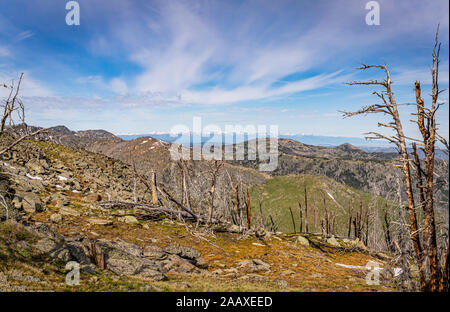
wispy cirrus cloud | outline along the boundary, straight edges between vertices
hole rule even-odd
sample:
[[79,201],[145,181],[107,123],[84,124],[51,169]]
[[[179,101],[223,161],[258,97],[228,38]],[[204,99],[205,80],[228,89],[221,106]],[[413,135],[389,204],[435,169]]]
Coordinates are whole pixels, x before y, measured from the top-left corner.
[[0,46],[0,57],[7,57],[11,55],[11,54],[10,50],[6,47],[4,46]]
[[[321,117],[336,118],[336,110],[360,106],[363,101],[370,100],[370,92],[348,88],[342,83],[349,80],[371,78],[371,73],[360,74],[351,70],[360,63],[386,63],[391,66],[397,94],[410,94],[409,84],[417,79],[427,83],[429,76],[428,67],[436,24],[441,21],[441,38],[443,42],[441,83],[448,84],[448,1],[438,0],[432,2],[379,0],[381,11],[381,26],[372,27],[365,24],[365,0],[319,0],[314,2],[293,0],[227,1],[189,0],[164,1],[80,0],[82,19],[80,27],[70,27],[64,24],[64,6],[56,7],[51,0],[16,0],[7,4],[0,14],[0,67],[7,63],[10,69],[26,68],[31,82],[27,97],[36,117],[49,121],[63,111],[67,112],[67,120],[84,127],[83,113],[88,111],[100,117],[92,119],[124,132],[128,127],[165,125],[174,122],[174,107],[178,113],[176,121],[196,113],[214,117],[219,121],[234,120],[239,110],[241,120],[261,120],[275,116],[279,123],[296,129],[302,127],[319,128]],[[317,122],[303,117],[301,126],[288,117],[295,107],[305,109],[310,106],[318,107]],[[32,14],[19,14],[22,5],[28,5]],[[342,125],[342,133],[351,131],[346,120]],[[159,116],[151,123],[145,121],[146,115]],[[276,113],[268,113],[267,107],[276,107]],[[50,24],[42,23],[44,18],[55,22]],[[359,123],[363,133],[367,124]]]
[[31,30],[27,30],[19,33],[14,39],[15,42],[19,42],[24,40],[33,36],[34,34]]

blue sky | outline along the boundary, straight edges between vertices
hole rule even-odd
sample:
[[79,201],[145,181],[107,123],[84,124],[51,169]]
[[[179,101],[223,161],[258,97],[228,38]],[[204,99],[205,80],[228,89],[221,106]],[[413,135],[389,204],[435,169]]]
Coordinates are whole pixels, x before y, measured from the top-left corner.
[[[66,0],[0,0],[0,82],[8,81],[23,71],[25,75],[22,97],[27,108],[27,123],[42,126],[65,125],[74,130],[103,128],[114,133],[146,133],[154,131],[169,131],[174,124],[183,124],[192,127],[192,116],[201,116],[204,124],[216,124],[223,128],[225,124],[278,125],[281,133],[301,133],[323,135],[360,137],[365,132],[376,130],[376,117],[343,119],[337,110],[352,110],[376,101],[370,87],[348,87],[344,82],[357,79],[381,78],[378,72],[359,73],[353,69],[360,63],[387,63],[391,68],[398,103],[414,101],[413,84],[416,79],[422,82],[425,95],[429,93],[431,53],[437,23],[441,22],[441,88],[448,88],[448,0],[420,1],[380,1],[380,26],[370,26],[365,23],[367,1],[352,0],[286,1],[160,1],[80,0],[80,26],[69,26],[65,24]],[[446,102],[439,117],[441,133],[448,138],[448,91],[440,99]],[[408,108],[403,110],[405,124],[410,118]],[[411,136],[417,134],[411,125],[405,125]]]

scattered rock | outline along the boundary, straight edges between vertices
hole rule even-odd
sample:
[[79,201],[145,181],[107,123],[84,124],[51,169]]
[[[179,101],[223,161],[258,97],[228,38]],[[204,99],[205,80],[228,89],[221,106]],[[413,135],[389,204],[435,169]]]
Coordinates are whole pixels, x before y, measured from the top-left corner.
[[175,286],[184,290],[189,289],[187,288],[191,288],[190,284],[186,282],[178,282],[174,285],[177,285]]
[[[42,174],[46,173],[46,170],[42,164],[46,164],[43,162],[42,163],[37,160],[30,160],[32,161],[27,162],[25,166],[33,171],[37,174]],[[48,165],[47,166],[48,168]]]
[[257,274],[251,273],[240,277],[241,281],[242,280],[253,282],[264,282],[269,280],[269,278],[265,276],[264,276]]
[[2,272],[0,272],[0,291],[7,291],[10,287],[10,285],[7,279],[7,275]]
[[82,214],[78,211],[68,207],[62,207],[59,209],[59,213],[62,215],[79,216]]
[[207,263],[205,259],[201,257],[200,257],[196,259],[196,264],[198,267],[205,268],[205,270],[208,266]]
[[233,273],[238,274],[238,270],[235,268],[228,268],[230,269],[225,269],[224,272],[229,273]]
[[280,273],[283,275],[287,276],[294,275],[295,273],[294,271],[287,269],[289,270],[284,270]]
[[367,250],[367,248],[362,241],[358,238],[355,239],[350,241],[350,244],[351,246],[360,248],[364,250]]
[[256,243],[255,242],[251,244],[255,246],[260,246],[264,247],[265,245],[264,244]]
[[31,250],[31,246],[25,241],[21,240],[23,241],[19,241],[17,244],[18,247],[26,250]]
[[239,267],[245,271],[253,273],[253,272],[264,271],[270,271],[270,265],[258,259],[252,259],[250,260],[245,260],[238,263]]
[[91,193],[86,196],[87,201],[88,200],[94,202],[98,202],[102,200],[102,199],[101,195],[100,195],[96,193]]
[[192,260],[196,260],[199,256],[199,252],[194,249],[190,247],[178,245],[179,244],[175,245],[170,245],[164,248],[164,251],[170,254],[174,254],[186,259]]
[[219,268],[220,269],[217,269],[211,272],[212,274],[219,275],[223,274],[223,270]]
[[167,258],[167,253],[163,251],[163,249],[157,246],[148,246],[144,248],[143,252],[143,256],[149,259],[156,260],[163,260]]
[[295,241],[299,244],[303,246],[309,246],[309,240],[306,238],[302,236],[298,236],[297,240]]
[[22,194],[22,196],[18,195],[17,198],[18,202],[20,203],[21,207],[25,212],[30,213],[34,213],[43,211],[43,208],[41,200],[37,194],[31,192],[27,192]]
[[123,216],[125,217],[121,217],[118,219],[122,222],[124,222],[128,224],[139,224],[139,222],[136,217],[132,216]]
[[55,213],[51,215],[49,219],[54,223],[60,223],[62,221],[62,217],[61,214]]
[[284,280],[280,280],[282,279],[278,280],[275,280],[274,283],[281,287],[286,288],[289,286],[288,282]]
[[327,239],[326,242],[330,245],[334,247],[341,247],[341,246],[334,236],[331,236],[333,237]]
[[114,223],[110,220],[101,219],[95,218],[90,218],[92,219],[88,219],[88,221],[90,224],[97,225],[101,225],[106,226],[111,225]]
[[228,228],[228,230],[229,232],[234,233],[239,233],[241,232],[239,226],[238,226],[234,224],[232,225]]
[[200,273],[200,270],[194,265],[190,262],[184,259],[177,255],[173,254],[170,254],[166,260],[162,261],[164,263],[163,270],[165,272],[172,271],[170,272],[183,273]]
[[23,273],[21,271],[17,270],[12,270],[14,271],[10,274],[10,278],[16,280],[30,282],[41,282],[41,279],[33,276],[23,275]]
[[93,264],[88,264],[86,265],[82,265],[81,267],[81,271],[89,274],[95,274],[96,272],[96,266]]

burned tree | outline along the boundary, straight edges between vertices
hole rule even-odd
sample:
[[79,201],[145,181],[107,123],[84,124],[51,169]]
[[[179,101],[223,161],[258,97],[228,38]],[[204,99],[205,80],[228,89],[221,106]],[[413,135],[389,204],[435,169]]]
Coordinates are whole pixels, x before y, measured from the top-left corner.
[[[432,56],[432,82],[431,105],[427,107],[421,96],[421,87],[419,82],[415,82],[416,103],[406,103],[402,105],[415,105],[418,111],[412,115],[417,116],[417,120],[413,121],[417,125],[421,135],[420,139],[412,138],[405,135],[399,112],[399,106],[403,104],[397,103],[393,93],[391,76],[387,65],[362,65],[359,70],[379,69],[384,73],[384,80],[356,81],[352,82],[348,85],[367,85],[381,87],[382,90],[372,92],[380,99],[379,103],[364,107],[354,112],[343,112],[344,117],[371,114],[382,114],[391,120],[387,123],[378,122],[378,126],[392,130],[394,135],[386,135],[376,132],[369,132],[367,139],[384,139],[396,146],[400,155],[401,168],[403,172],[407,198],[407,209],[409,213],[409,219],[410,237],[412,242],[420,276],[420,286],[422,290],[438,291],[440,286],[440,279],[442,284],[448,283],[448,275],[446,281],[442,281],[446,267],[442,273],[438,259],[438,249],[436,237],[434,202],[434,173],[436,141],[438,140],[444,143],[445,139],[437,133],[436,113],[443,102],[438,102],[438,97],[444,91],[439,89],[439,54],[441,45],[438,41],[439,26],[438,25]],[[417,146],[413,143],[414,158],[417,173],[416,177],[419,193],[419,205],[416,205],[413,190],[413,181],[411,161],[407,148],[407,142],[412,141],[419,144],[424,155],[425,168],[421,167]],[[416,213],[418,207],[422,209],[424,217],[423,239],[421,242],[419,223]],[[429,276],[425,276],[427,271]]]
[[14,124],[15,114],[20,123],[24,128],[23,133],[14,141],[10,144],[4,148],[0,150],[0,155],[5,153],[25,139],[32,137],[46,130],[42,128],[30,133],[27,126],[25,122],[25,108],[23,103],[19,95],[20,88],[22,83],[24,73],[21,73],[18,80],[17,85],[15,83],[13,79],[9,84],[4,83],[0,85],[1,86],[9,90],[8,95],[4,101],[3,106],[3,112],[2,117],[0,121],[0,136],[6,131],[7,121],[10,126]]
[[0,133],[4,132],[6,124],[8,120],[12,123],[13,117],[13,112],[17,112],[19,117],[22,121],[24,123],[25,116],[23,103],[19,97],[19,93],[23,77],[23,73],[21,73],[19,77],[17,85],[15,85],[14,80],[8,85],[4,84],[3,83],[3,87],[9,89],[8,96],[4,102],[2,118],[0,122]]

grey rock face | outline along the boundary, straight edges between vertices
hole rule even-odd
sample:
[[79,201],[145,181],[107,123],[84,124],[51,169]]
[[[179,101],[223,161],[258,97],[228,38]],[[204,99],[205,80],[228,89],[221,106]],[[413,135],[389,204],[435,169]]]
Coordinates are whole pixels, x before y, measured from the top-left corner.
[[144,248],[143,253],[144,257],[145,257],[152,260],[163,260],[167,258],[167,253],[163,251],[163,249],[157,246],[148,246]]
[[270,271],[270,265],[258,259],[249,259],[251,260],[246,260],[239,262],[239,267],[245,271],[253,273],[253,272],[264,271]]
[[162,272],[162,264],[142,257],[142,250],[139,246],[121,241],[115,242],[104,240],[100,240],[95,243],[102,251],[104,255],[106,269],[107,269],[119,275],[134,275],[157,280],[163,280],[167,278]]
[[194,249],[190,247],[183,246],[177,245],[170,245],[166,247],[165,246],[164,251],[167,252],[167,253],[177,255],[183,258],[195,261],[199,256],[199,253]]
[[68,262],[71,258],[70,253],[64,239],[60,234],[44,225],[38,225],[33,227],[40,237],[40,239],[33,246],[42,253],[47,255],[53,258],[56,258]]
[[22,209],[26,212],[30,214],[38,212],[43,211],[43,206],[41,200],[39,196],[32,192],[25,192],[21,193],[18,193],[13,200],[13,204],[18,208]]
[[198,268],[194,265],[188,261],[187,261],[176,255],[169,255],[167,260],[163,260],[164,264],[163,270],[167,272],[168,271],[176,272],[179,273],[198,273],[200,272]]

